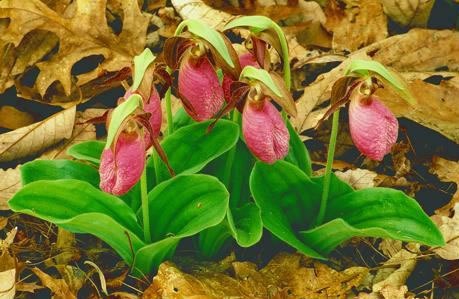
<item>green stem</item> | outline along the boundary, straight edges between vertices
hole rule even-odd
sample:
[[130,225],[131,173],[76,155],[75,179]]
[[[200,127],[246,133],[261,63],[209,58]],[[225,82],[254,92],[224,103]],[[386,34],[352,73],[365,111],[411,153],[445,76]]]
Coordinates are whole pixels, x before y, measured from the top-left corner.
[[338,131],[339,121],[339,109],[334,112],[333,117],[332,126],[332,130],[330,138],[328,153],[326,168],[326,170],[324,178],[323,189],[320,208],[316,221],[316,226],[321,225],[324,219],[328,198],[330,186],[332,169]]
[[277,34],[280,42],[282,52],[283,70],[283,74],[285,83],[288,90],[290,90],[291,84],[291,73],[289,61],[289,54],[287,41],[285,37],[284,33],[282,29],[278,24],[273,21],[272,24],[273,28]]
[[140,186],[141,184],[141,194],[142,210],[143,218],[144,234],[144,238],[146,243],[151,243],[150,221],[149,212],[148,196],[147,189],[146,167],[145,167],[142,174],[141,179]]
[[[170,135],[174,132],[174,128],[172,112],[171,101],[171,88],[169,87],[165,95],[166,105],[167,120],[168,128],[168,135]],[[170,70],[168,67],[167,70],[170,74]]]
[[[229,185],[231,172],[236,152],[237,147],[237,143],[229,150],[228,155],[226,161],[223,177],[223,183],[228,189]],[[240,114],[238,110],[234,108],[233,114],[232,121],[239,125],[239,120]]]

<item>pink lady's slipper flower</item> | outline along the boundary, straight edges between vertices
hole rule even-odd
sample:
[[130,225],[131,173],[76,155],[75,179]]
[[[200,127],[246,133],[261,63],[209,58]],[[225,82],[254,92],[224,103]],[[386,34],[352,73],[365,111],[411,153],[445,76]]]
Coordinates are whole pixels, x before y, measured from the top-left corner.
[[[244,53],[239,56],[239,61],[242,69],[247,66],[252,66],[258,68],[260,68],[255,56],[251,53]],[[230,89],[231,83],[232,83],[236,80],[231,79],[231,76],[227,74],[224,74],[222,85],[224,93],[224,98],[227,103],[231,101],[231,93]]]
[[398,124],[397,120],[390,110],[380,101],[378,97],[374,95],[366,96],[362,95],[358,88],[353,92],[357,95],[351,97],[349,109],[349,123],[351,136],[354,143],[361,153],[374,160],[381,161],[386,154],[390,152],[397,139],[398,133]]
[[269,99],[264,99],[258,103],[249,101],[246,104],[242,116],[242,129],[245,140],[248,147],[253,154],[262,161],[268,163],[273,163],[278,160],[283,158],[287,155],[289,148],[289,134],[284,121],[279,112],[271,102]]
[[196,36],[188,34],[182,36],[178,36],[170,38],[166,41],[164,49],[164,58],[168,66],[173,70],[178,69],[178,94],[182,101],[185,109],[192,118],[197,121],[201,121],[209,119],[215,116],[223,106],[224,102],[224,90],[220,84],[216,69],[219,66],[235,80],[240,72],[240,67],[237,59],[237,55],[230,43],[224,35],[221,35],[233,62],[234,66],[230,67],[210,43]]

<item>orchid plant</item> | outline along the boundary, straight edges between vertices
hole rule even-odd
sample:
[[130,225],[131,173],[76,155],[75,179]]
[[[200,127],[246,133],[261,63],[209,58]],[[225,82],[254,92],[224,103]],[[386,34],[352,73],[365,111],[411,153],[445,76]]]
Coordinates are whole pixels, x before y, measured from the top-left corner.
[[[373,92],[381,85],[392,88],[413,104],[407,88],[395,74],[375,61],[354,60],[332,89],[331,106],[324,119],[333,114],[332,129],[325,176],[313,176],[308,152],[287,117],[297,115],[295,103],[290,93],[290,72],[287,43],[281,28],[269,18],[258,16],[238,18],[227,24],[225,31],[240,27],[250,30],[245,49],[238,52],[225,35],[196,20],[186,20],[178,26],[175,36],[166,41],[163,53],[156,58],[148,49],[134,59],[132,84],[106,119],[108,132],[106,142],[90,141],[74,145],[67,152],[78,161],[62,160],[52,161],[38,160],[24,164],[21,169],[23,188],[8,202],[12,210],[45,219],[73,232],[93,234],[106,242],[130,265],[135,275],[148,274],[173,255],[181,239],[194,237],[201,256],[210,258],[219,253],[223,245],[234,240],[239,246],[250,247],[259,241],[265,228],[279,239],[308,256],[322,259],[342,242],[354,236],[384,237],[436,246],[444,245],[443,236],[415,200],[396,190],[387,188],[370,188],[356,191],[332,173],[340,108],[349,101],[349,125],[352,138],[357,148],[370,159],[381,160],[397,140],[398,126],[396,118]],[[269,44],[282,59],[283,78],[271,70]],[[162,116],[160,101],[164,97],[166,102],[168,131],[159,143]],[[171,104],[172,90],[180,98],[184,108],[172,116]],[[150,146],[155,149],[149,157],[147,153]],[[178,84],[172,85],[174,75]],[[282,108],[279,112],[274,102]]]

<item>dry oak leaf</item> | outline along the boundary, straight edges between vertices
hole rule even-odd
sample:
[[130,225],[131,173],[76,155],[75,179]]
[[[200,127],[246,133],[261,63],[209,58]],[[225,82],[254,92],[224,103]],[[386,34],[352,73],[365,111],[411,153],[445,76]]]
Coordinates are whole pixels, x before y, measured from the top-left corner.
[[333,32],[332,49],[339,51],[347,50],[352,52],[378,41],[385,39],[388,35],[387,26],[387,19],[383,11],[382,4],[378,1],[362,1],[348,0],[342,1],[347,5],[343,11],[336,0],[328,0],[325,11],[327,18],[325,26],[329,31]]
[[403,26],[418,27],[425,27],[429,18],[431,10],[436,0],[380,0],[382,3],[384,8],[384,12],[393,20]]
[[372,288],[373,292],[380,292],[384,288],[388,286],[396,287],[400,287],[404,285],[407,279],[411,274],[415,267],[417,262],[416,258],[418,254],[403,249],[391,257],[388,261],[384,263],[385,267],[378,270],[374,279]]
[[19,167],[15,167],[17,168],[4,170],[0,169],[0,210],[9,210],[9,205],[8,207],[7,201],[21,188],[21,184],[20,173]]
[[443,235],[447,244],[442,247],[433,249],[434,252],[444,259],[451,260],[455,260],[459,259],[459,203],[457,203],[454,208],[454,215],[452,218],[445,216],[435,215],[430,218],[436,223]]
[[14,229],[7,233],[7,237],[3,240],[0,239],[0,299],[12,299],[15,297],[16,287],[16,263],[14,258],[9,255],[8,248],[12,243],[18,229]]
[[15,47],[19,46],[25,35],[37,29],[54,33],[59,39],[59,50],[51,59],[37,63],[40,72],[35,84],[42,98],[51,84],[56,81],[60,82],[66,94],[70,95],[72,87],[71,70],[74,64],[83,58],[93,55],[103,55],[105,59],[95,70],[78,76],[77,86],[80,86],[96,78],[104,72],[114,72],[131,65],[132,58],[143,50],[145,44],[148,19],[142,15],[136,0],[130,0],[122,1],[123,17],[123,30],[118,36],[108,27],[105,13],[107,0],[77,0],[73,2],[68,16],[63,17],[39,0],[1,0],[0,5],[0,18],[10,18],[10,23],[1,37],[2,44],[12,43]]
[[31,269],[38,277],[41,281],[44,286],[50,289],[55,296],[52,298],[61,299],[75,299],[77,298],[76,294],[72,293],[68,285],[64,279],[60,279],[54,278],[47,274],[42,272],[39,268],[35,267]]
[[50,146],[55,144],[63,139],[67,139],[71,137],[75,119],[76,106],[66,109],[51,116],[44,120],[28,126],[9,132],[0,135],[0,162],[10,161],[40,152]]
[[459,201],[459,161],[453,161],[444,159],[440,157],[434,156],[432,160],[432,165],[430,171],[433,174],[437,175],[440,180],[444,182],[450,182],[457,185],[457,189],[450,202],[446,205],[440,209],[436,210],[436,214],[443,216],[449,216],[454,208]]
[[[338,78],[342,77],[346,68],[352,59],[367,59],[371,58],[380,62],[387,66],[391,67],[400,72],[431,72],[441,67],[447,66],[450,71],[459,71],[459,32],[448,30],[441,30],[413,29],[405,34],[397,35],[375,43],[353,53],[344,61],[338,66],[329,72],[321,75],[311,84],[304,89],[304,93],[297,102],[298,117],[292,119],[292,123],[299,133],[315,126],[317,122],[329,107],[322,108],[322,112],[313,114],[314,108],[330,98],[331,88],[333,84]],[[438,131],[446,136],[453,136],[454,132],[445,131]],[[441,113],[448,113],[448,109],[440,109]],[[417,118],[421,119],[426,116],[424,112]],[[437,97],[434,101],[438,104],[441,99]],[[433,120],[428,122],[435,125],[437,120]],[[454,127],[457,121],[448,125]],[[408,118],[413,117],[412,111],[408,111],[411,113]],[[427,98],[426,102],[432,100],[432,98]],[[407,105],[405,101],[399,105]],[[429,110],[429,114],[433,111]]]
[[377,186],[377,180],[378,174],[372,171],[358,168],[359,169],[350,169],[344,172],[340,171],[336,171],[335,173],[337,177],[346,182],[350,185],[355,189],[359,189],[370,188]]

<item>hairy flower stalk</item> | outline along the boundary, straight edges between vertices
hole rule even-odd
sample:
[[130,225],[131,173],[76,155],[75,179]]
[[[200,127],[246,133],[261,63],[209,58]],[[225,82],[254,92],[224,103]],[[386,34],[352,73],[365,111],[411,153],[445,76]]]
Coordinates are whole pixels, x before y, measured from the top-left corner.
[[398,124],[397,120],[390,110],[381,102],[377,96],[373,95],[366,95],[361,93],[358,87],[351,98],[349,109],[349,123],[351,136],[354,143],[361,153],[374,160],[381,161],[385,155],[389,153],[392,147],[396,142],[398,134]]

